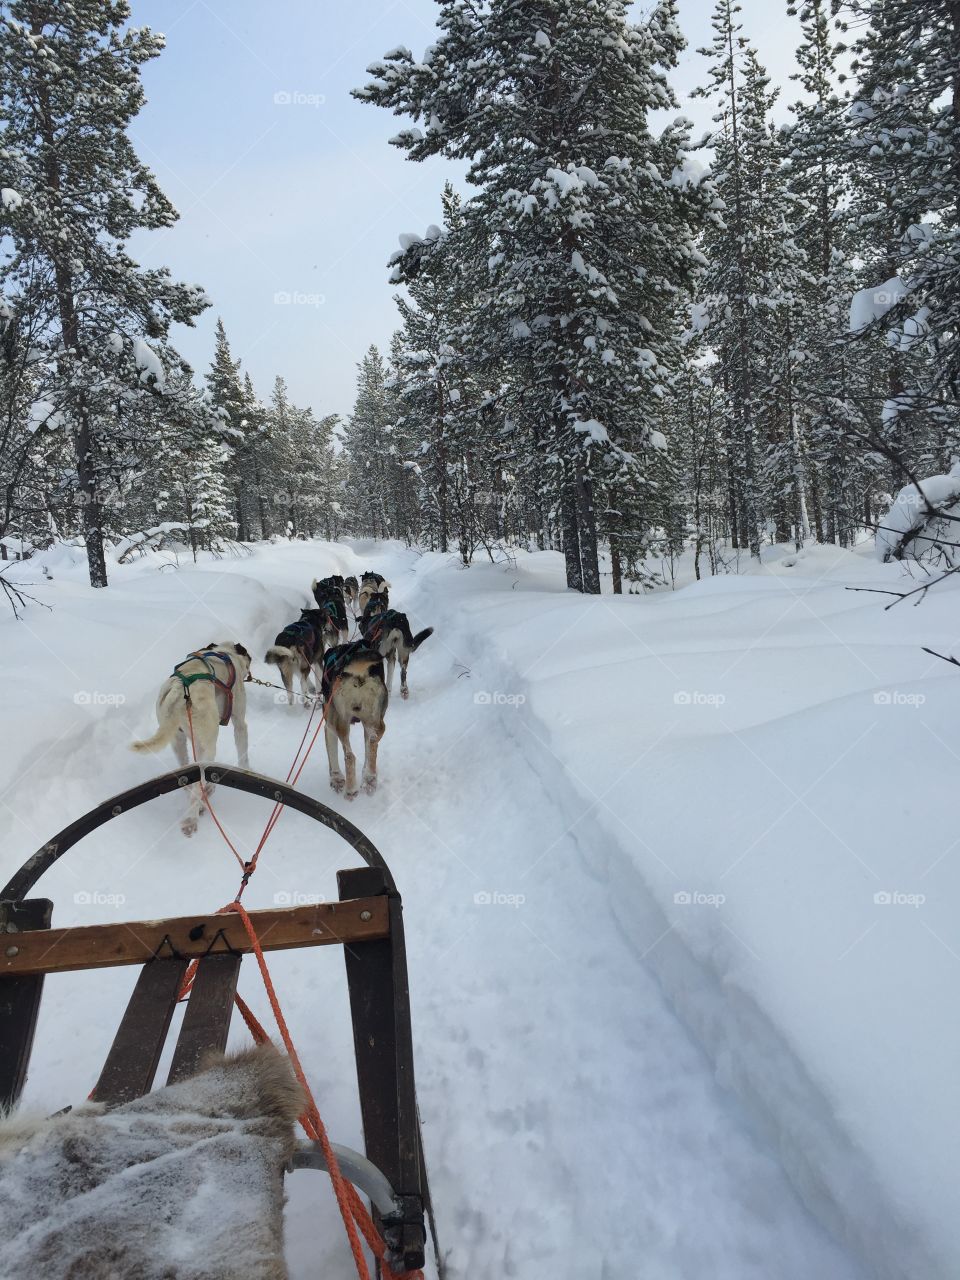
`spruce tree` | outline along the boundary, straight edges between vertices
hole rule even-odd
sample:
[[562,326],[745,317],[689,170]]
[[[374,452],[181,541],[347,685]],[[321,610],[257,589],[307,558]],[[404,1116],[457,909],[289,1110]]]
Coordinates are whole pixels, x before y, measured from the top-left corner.
[[[683,45],[672,2],[660,3],[643,25],[629,22],[625,0],[586,5],[569,0],[494,1],[469,8],[455,0],[440,0],[438,40],[419,63],[403,48],[369,69],[376,78],[356,96],[419,121],[392,140],[415,161],[437,154],[469,161],[468,179],[479,192],[463,209],[476,245],[488,247],[488,280],[471,341],[489,366],[520,365],[530,374],[521,408],[504,427],[523,431],[520,459],[537,451],[562,524],[568,586],[599,593],[600,494],[611,476],[642,462],[651,429],[636,404],[650,408],[662,390],[672,354],[669,304],[696,266],[693,232],[706,194],[684,174],[688,136],[682,123],[656,137],[647,123],[651,110],[677,105],[665,77]],[[634,419],[628,448],[621,423],[628,412]]]
[[[148,29],[128,28],[129,5],[121,0],[16,0],[0,10],[0,95],[4,119],[5,195],[0,213],[0,229],[14,247],[1,275],[5,292],[22,296],[38,288],[44,293],[46,326],[35,338],[47,355],[49,376],[55,382],[60,413],[72,440],[91,584],[100,588],[108,583],[103,544],[104,516],[99,487],[113,431],[118,398],[163,394],[149,342],[163,339],[172,321],[189,323],[207,302],[199,287],[175,283],[166,269],[143,269],[130,258],[125,243],[136,230],[167,228],[176,220],[176,213],[134,151],[127,130],[143,104],[140,66],[160,54],[163,39]],[[122,402],[135,413],[129,398]]]

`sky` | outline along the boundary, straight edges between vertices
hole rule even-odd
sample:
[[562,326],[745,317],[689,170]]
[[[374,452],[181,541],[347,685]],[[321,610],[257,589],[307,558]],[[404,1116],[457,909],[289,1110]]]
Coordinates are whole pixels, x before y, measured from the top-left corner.
[[[175,228],[137,235],[131,247],[143,265],[168,265],[175,278],[203,285],[213,304],[192,329],[176,326],[173,342],[199,374],[210,364],[216,316],[222,316],[233,351],[265,399],[279,373],[297,404],[312,406],[316,413],[350,413],[357,362],[372,342],[386,349],[397,321],[386,263],[402,232],[420,232],[440,219],[440,191],[448,177],[463,191],[462,169],[438,157],[415,165],[386,142],[402,126],[399,117],[352,99],[349,91],[367,81],[366,66],[400,43],[419,55],[434,38],[434,0],[152,0],[131,0],[133,22],[166,34],[167,50],[142,71],[148,103],[131,128],[134,144],[181,215]],[[786,0],[743,0],[743,26],[787,102],[796,96],[788,82],[797,38],[796,20],[786,15]],[[685,113],[701,131],[709,127],[709,106],[687,94],[703,77],[704,60],[694,50],[709,41],[712,0],[680,0],[680,21],[690,44],[673,79]]]

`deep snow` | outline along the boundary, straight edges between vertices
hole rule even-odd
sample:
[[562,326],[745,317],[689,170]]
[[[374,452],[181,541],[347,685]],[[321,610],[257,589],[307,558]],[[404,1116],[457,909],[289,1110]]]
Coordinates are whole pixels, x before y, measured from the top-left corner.
[[[776,559],[759,574],[713,579],[672,594],[587,600],[563,592],[559,556],[522,556],[515,567],[473,566],[400,548],[315,544],[259,546],[249,558],[161,568],[157,555],[115,571],[109,592],[93,593],[62,551],[36,593],[55,607],[2,621],[7,713],[0,806],[5,874],[69,820],[113,792],[171,766],[173,756],[133,757],[125,743],[151,728],[155,688],[186,651],[210,640],[242,640],[258,657],[305,598],[313,575],[377,568],[394,583],[391,602],[437,630],[410,664],[411,702],[390,704],[378,795],[349,803],[328,790],[322,749],[313,756],[300,784],[359,823],[388,859],[405,899],[421,1112],[441,1235],[453,1277],[640,1276],[650,1280],[853,1280],[871,1275],[936,1280],[960,1273],[960,1232],[950,1212],[956,1171],[958,1034],[948,1014],[956,978],[953,777],[959,677],[919,649],[957,643],[952,583],[937,589],[919,610],[844,591],[844,585],[895,585],[900,569],[826,549]],[[236,890],[235,862],[207,821],[189,842],[178,833],[181,796],[119,818],[74,850],[40,887],[56,901],[55,924],[138,917],[223,905]],[[333,1138],[360,1146],[343,962],[330,951],[278,955],[271,964]],[[51,1110],[86,1096],[134,979],[132,973],[106,971],[49,980],[27,1098]],[[335,892],[334,869],[352,861],[329,833],[285,813],[247,894],[250,906]],[[352,1274],[325,1175],[303,1173],[290,1180],[289,1251],[295,1276]],[[250,690],[251,766],[283,777],[302,731],[303,713]],[[230,793],[217,806],[241,840],[254,841],[268,815],[254,799]],[[251,970],[242,987],[266,1018]],[[228,730],[219,755],[235,759]],[[32,562],[13,576],[38,580]]]

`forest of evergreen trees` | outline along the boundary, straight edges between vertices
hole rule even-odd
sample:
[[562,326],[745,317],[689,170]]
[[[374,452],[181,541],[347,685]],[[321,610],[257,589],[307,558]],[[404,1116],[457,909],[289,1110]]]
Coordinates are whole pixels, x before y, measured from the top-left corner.
[[343,422],[291,405],[281,377],[264,403],[233,356],[221,323],[210,369],[200,382],[169,343],[169,329],[210,305],[203,291],[132,263],[124,246],[134,229],[167,227],[177,216],[131,147],[125,129],[142,104],[139,66],[161,51],[158,37],[126,26],[126,5],[97,0],[0,5],[0,91],[4,124],[0,282],[0,539],[40,546],[56,538],[83,538],[94,585],[106,584],[103,540],[178,536],[196,550],[273,536],[398,537],[470,559],[514,544],[563,551],[569,587],[596,593],[606,573],[617,591],[653,581],[661,565],[692,549],[697,575],[725,571],[771,542],[851,544],[875,532],[903,485],[952,470],[958,459],[960,351],[960,5],[957,0],[795,0],[784,12],[797,44],[796,73],[786,89],[772,86],[732,0],[717,0],[697,94],[712,107],[712,131],[696,138],[669,80],[685,41],[671,0],[639,19],[625,0],[439,0],[437,40],[420,61],[402,47],[372,66],[356,97],[404,118],[392,142],[414,162],[438,155],[467,165],[469,198],[442,191],[442,224],[403,238],[389,278],[398,287],[398,328],[388,353],[372,347],[360,362],[355,410]]

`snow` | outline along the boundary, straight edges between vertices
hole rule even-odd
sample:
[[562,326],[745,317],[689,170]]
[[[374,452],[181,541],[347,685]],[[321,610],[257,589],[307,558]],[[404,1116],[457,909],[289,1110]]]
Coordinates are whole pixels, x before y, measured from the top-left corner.
[[[913,552],[920,555],[930,551],[932,538],[940,537],[952,542],[960,541],[955,534],[960,525],[951,520],[939,520],[930,515],[929,506],[944,510],[948,516],[957,513],[951,511],[960,501],[960,463],[956,463],[948,475],[937,475],[921,480],[919,486],[909,483],[899,491],[889,510],[880,518],[876,541],[877,551],[882,560],[889,560],[899,548],[906,534],[922,528],[927,522],[931,523],[930,538],[922,537],[913,544]],[[889,422],[888,406],[901,407],[889,400],[884,406],[884,420]]]
[[[920,645],[951,651],[958,598],[948,581],[919,608],[882,612],[880,597],[846,591],[846,586],[899,587],[903,571],[863,552],[770,550],[759,572],[692,583],[674,594],[589,598],[565,591],[559,554],[516,552],[515,563],[459,569],[455,559],[387,544],[277,543],[240,558],[178,562],[172,550],[112,568],[108,592],[85,586],[82,548],[62,546],[15,568],[54,611],[31,608],[24,624],[0,617],[6,677],[0,848],[8,872],[87,807],[173,763],[133,756],[125,744],[151,727],[156,686],[198,643],[238,638],[260,657],[280,626],[306,602],[312,577],[376,568],[392,581],[391,603],[436,632],[410,663],[411,701],[390,703],[378,794],[350,803],[328,791],[322,754],[311,757],[300,785],[358,823],[388,859],[404,897],[420,1102],[433,1192],[452,1277],[620,1276],[637,1273],[666,1280],[946,1280],[960,1273],[960,1224],[953,1210],[960,1118],[952,1102],[960,1061],[955,1005],[955,728],[960,712],[960,679]],[[119,818],[77,847],[41,883],[60,926],[218,907],[236,891],[236,865],[206,818],[192,842],[176,832],[183,797],[174,795]],[[275,954],[270,965],[333,1139],[361,1145],[342,958],[321,950]],[[86,1096],[133,983],[132,972],[118,969],[48,979],[27,1099],[48,1112]],[[334,869],[355,863],[330,832],[285,812],[248,890],[249,906],[269,906],[282,894],[336,895]],[[289,1179],[288,1248],[292,1276],[348,1277],[351,1264],[328,1185],[317,1174]],[[251,764],[283,777],[303,729],[303,714],[250,687]],[[217,807],[244,848],[256,839],[268,814],[255,798],[225,793]],[[269,1015],[249,965],[240,986],[262,1019]],[[235,758],[227,730],[220,757]]]
[[894,307],[904,301],[909,293],[909,286],[898,276],[893,276],[881,285],[858,290],[853,296],[850,307],[849,332],[855,333],[885,316]]
[[165,375],[162,363],[152,348],[143,340],[136,337],[133,341],[133,355],[136,366],[141,370],[141,381],[146,382],[152,377],[157,387],[163,389],[165,382]]
[[21,206],[23,202],[23,198],[15,189],[5,187],[0,189],[0,201],[5,209],[15,210]]
[[63,414],[50,402],[42,398],[32,403],[28,414],[27,429],[31,434],[35,432],[42,426],[46,427],[51,430],[55,430],[63,424],[64,420]]

